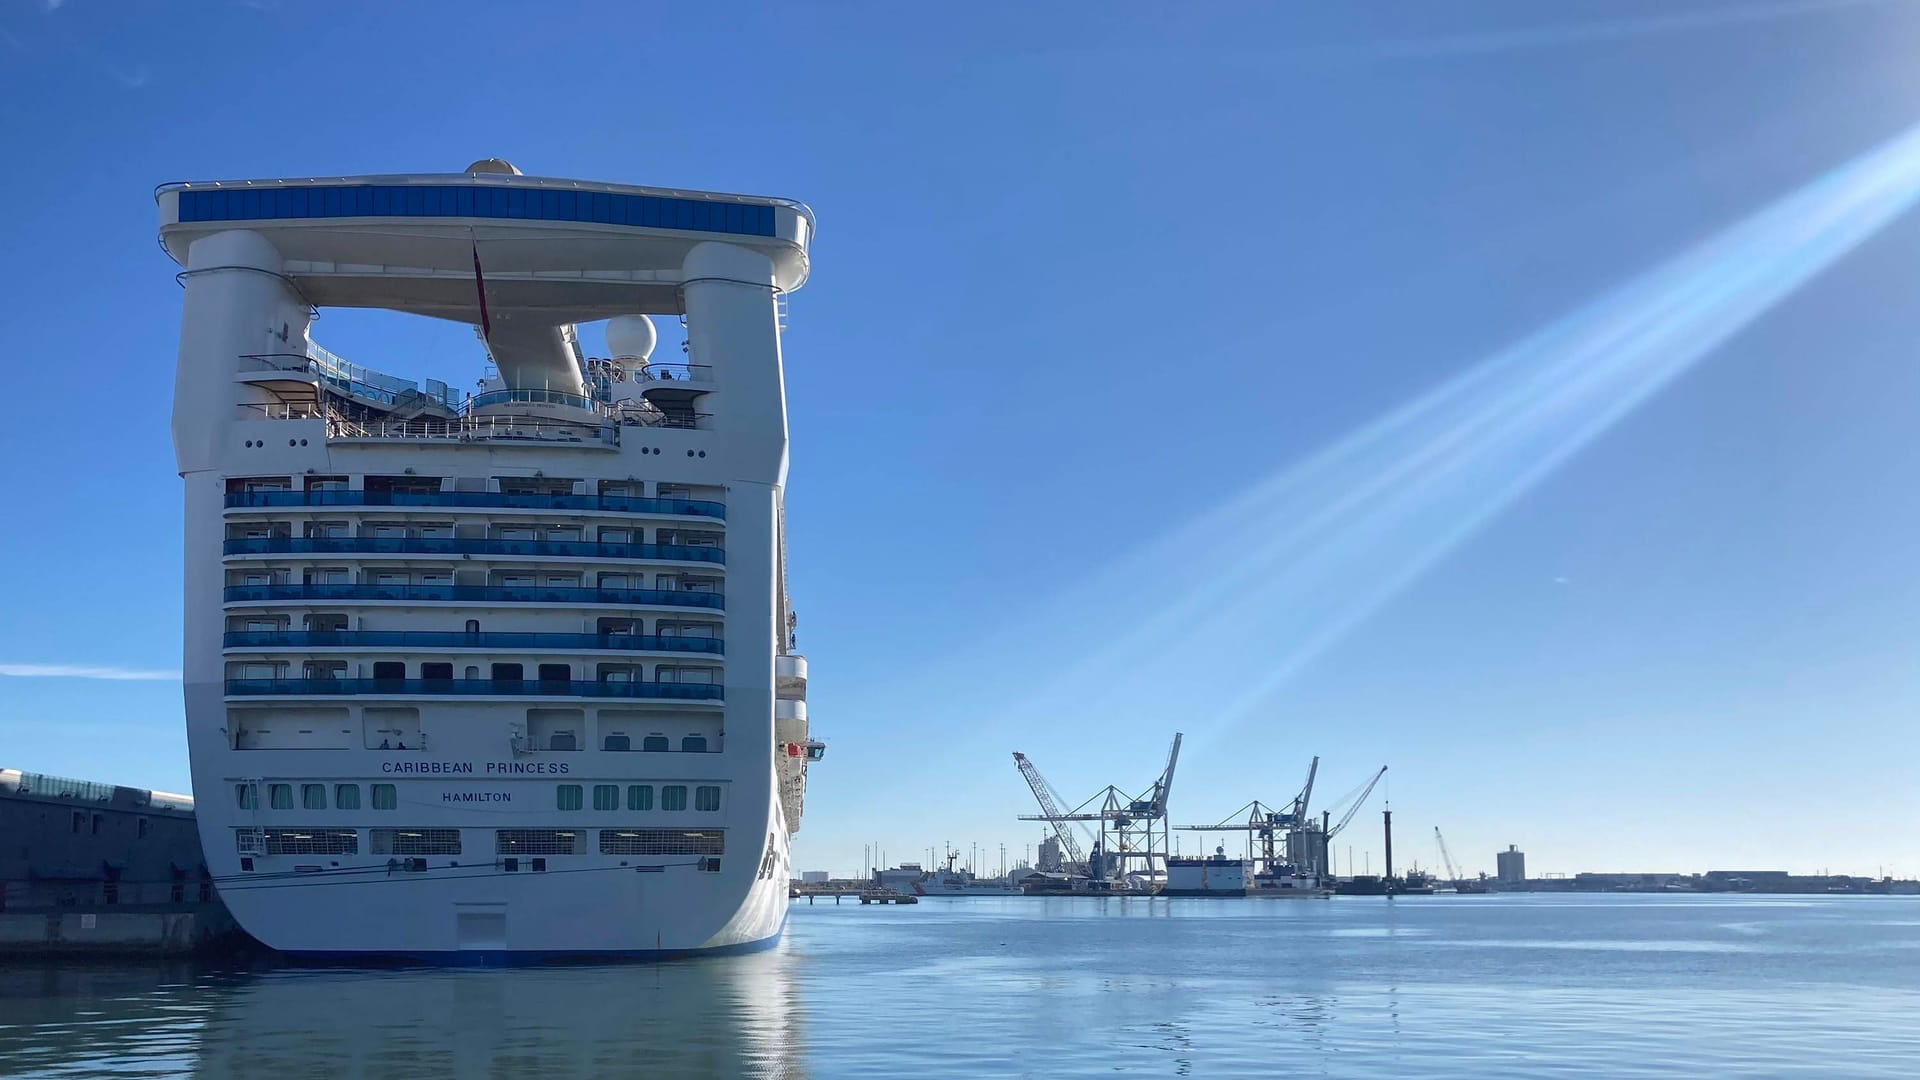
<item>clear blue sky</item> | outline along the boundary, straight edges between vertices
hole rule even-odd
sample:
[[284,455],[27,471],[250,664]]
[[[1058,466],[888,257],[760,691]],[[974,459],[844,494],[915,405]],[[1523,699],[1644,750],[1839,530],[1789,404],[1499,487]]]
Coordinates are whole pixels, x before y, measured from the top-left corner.
[[[0,7],[0,135],[4,135],[0,342],[11,402],[0,445],[15,491],[0,542],[0,671],[64,665],[160,673],[178,666],[180,499],[167,429],[180,295],[154,238],[153,185],[179,179],[448,170],[497,154],[530,173],[794,196],[819,212],[814,280],[794,298],[788,344],[793,578],[817,730],[832,746],[815,773],[795,865],[855,871],[870,840],[897,862],[946,841],[1024,847],[1039,836],[1008,751],[1025,750],[1067,795],[1149,782],[1175,729],[1188,733],[1174,816],[1196,822],[1292,795],[1313,752],[1332,795],[1388,762],[1403,855],[1431,863],[1434,824],[1475,870],[1511,841],[1542,871],[1771,867],[1919,873],[1920,708],[1920,423],[1920,217],[1897,215],[1702,344],[1655,340],[1643,362],[1673,365],[1656,383],[1582,387],[1566,412],[1513,404],[1502,387],[1587,367],[1541,330],[1610,319],[1608,304],[1658,303],[1674,281],[1613,290],[1920,123],[1920,6],[1903,3],[1551,3],[972,5],[945,18],[899,5],[130,5],[74,1]],[[176,682],[0,674],[0,762],[175,790],[188,783]],[[478,362],[465,329],[327,312],[315,338],[371,367],[469,382]],[[1434,447],[1467,455],[1458,471],[1379,481]],[[1744,255],[1719,266],[1703,306],[1749,290]],[[1431,420],[1381,427],[1380,417],[1416,400],[1442,403]],[[1378,862],[1377,801],[1347,839]],[[1478,381],[1436,400],[1435,388],[1499,355]]]

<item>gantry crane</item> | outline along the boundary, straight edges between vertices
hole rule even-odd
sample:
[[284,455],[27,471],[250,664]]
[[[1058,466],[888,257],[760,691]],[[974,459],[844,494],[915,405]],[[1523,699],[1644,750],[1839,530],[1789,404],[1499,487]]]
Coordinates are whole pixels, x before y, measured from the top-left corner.
[[[1137,796],[1129,796],[1111,784],[1069,811],[1059,810],[1061,800],[1024,754],[1014,753],[1016,762],[1042,809],[1041,816],[1021,815],[1022,820],[1043,820],[1052,826],[1074,861],[1086,863],[1089,879],[1101,882],[1119,882],[1137,873],[1150,882],[1164,871],[1164,860],[1168,853],[1167,808],[1183,735],[1176,732],[1165,768],[1148,790]],[[1082,855],[1069,823],[1098,822],[1099,837],[1090,859]],[[1142,866],[1136,871],[1131,864],[1137,860]]]

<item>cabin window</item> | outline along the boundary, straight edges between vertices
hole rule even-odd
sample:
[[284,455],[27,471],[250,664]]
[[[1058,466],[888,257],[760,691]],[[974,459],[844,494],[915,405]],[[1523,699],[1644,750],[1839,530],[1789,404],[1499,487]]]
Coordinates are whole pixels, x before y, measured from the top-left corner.
[[701,785],[696,788],[695,795],[695,804],[696,810],[706,812],[714,812],[720,810],[720,787],[713,785]]
[[377,661],[372,666],[374,679],[399,681],[406,679],[406,666],[404,662],[386,661]]
[[524,669],[522,664],[496,662],[491,665],[491,678],[495,681],[507,681],[518,682],[523,680]]
[[324,810],[327,806],[325,784],[302,784],[301,789],[303,809],[312,810]]
[[557,809],[564,811],[576,811],[581,809],[583,804],[581,785],[561,785],[556,788],[556,801]]
[[628,811],[647,811],[652,809],[654,804],[654,794],[652,785],[629,785],[626,791],[626,803]]
[[668,738],[663,735],[651,735],[644,738],[642,748],[643,752],[666,752],[670,750],[670,744]]
[[371,796],[372,808],[378,810],[391,810],[396,808],[397,804],[395,785],[389,784],[372,784],[371,789]]
[[538,680],[543,683],[566,683],[570,681],[572,672],[570,665],[566,664],[543,664],[538,665]]
[[423,662],[421,666],[421,679],[429,681],[446,681],[450,682],[453,678],[453,665],[449,662]]
[[257,789],[253,784],[242,783],[235,786],[236,805],[242,809],[256,809]]
[[620,791],[617,785],[603,784],[594,786],[594,792],[593,801],[595,810],[618,810],[620,805]]
[[360,790],[358,784],[338,784],[335,789],[335,806],[341,810],[358,810],[360,806]]
[[607,751],[622,752],[627,752],[631,750],[631,741],[630,736],[623,734],[609,734],[604,737],[603,744],[603,749]]
[[690,735],[682,738],[681,752],[704,753],[708,751],[707,739],[700,735]]
[[270,808],[276,810],[285,810],[293,808],[292,785],[284,783],[269,784]]
[[687,804],[687,788],[683,785],[667,785],[662,787],[661,794],[661,809],[668,811],[685,811]]

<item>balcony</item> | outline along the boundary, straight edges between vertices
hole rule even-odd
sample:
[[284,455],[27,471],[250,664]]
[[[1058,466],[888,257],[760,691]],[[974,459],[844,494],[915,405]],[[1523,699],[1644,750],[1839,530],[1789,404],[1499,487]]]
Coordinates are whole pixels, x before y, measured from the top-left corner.
[[481,492],[390,492],[355,490],[317,490],[313,491],[259,491],[228,493],[225,503],[227,508],[329,507],[338,506],[395,507],[498,508],[540,510],[577,510],[707,517],[725,520],[726,506],[716,501],[628,496]]
[[466,538],[362,537],[264,537],[229,539],[223,543],[224,555],[277,554],[410,554],[546,556],[698,562],[725,565],[725,549],[699,546],[579,541],[548,541]]
[[574,680],[414,679],[294,679],[227,679],[224,689],[227,696],[330,696],[341,695],[396,696],[424,695],[445,696],[526,696],[723,701],[725,687],[715,684],[636,682],[609,682]]
[[512,603],[560,604],[600,604],[622,606],[658,606],[724,609],[724,597],[721,593],[671,590],[529,586],[385,585],[360,584],[290,584],[236,585],[224,588],[223,600],[228,603],[262,601],[333,601],[352,600],[445,602],[475,604]]
[[724,644],[721,638],[616,634],[552,633],[390,631],[238,631],[225,633],[223,643],[226,648],[254,649],[348,647],[528,649],[586,651],[592,650],[724,654]]

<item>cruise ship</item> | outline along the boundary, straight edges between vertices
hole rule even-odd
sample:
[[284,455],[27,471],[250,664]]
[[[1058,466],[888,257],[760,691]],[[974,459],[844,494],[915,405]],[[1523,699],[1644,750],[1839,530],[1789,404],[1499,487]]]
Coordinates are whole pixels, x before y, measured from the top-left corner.
[[[160,243],[180,267],[183,304],[172,429],[185,507],[184,694],[198,825],[211,873],[238,923],[268,946],[299,956],[389,956],[482,963],[743,950],[775,942],[786,920],[790,837],[800,827],[808,768],[825,750],[807,728],[807,661],[794,650],[783,522],[788,443],[781,346],[786,296],[807,280],[813,214],[792,200],[524,176],[508,162],[486,158],[461,173],[176,183],[157,189]],[[327,309],[375,309],[474,326],[474,390],[401,377],[407,356],[342,358],[313,340],[314,320]],[[684,355],[656,359],[657,317],[684,328]],[[580,329],[598,323],[607,348],[588,350]]]

